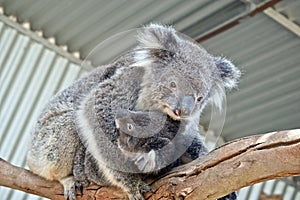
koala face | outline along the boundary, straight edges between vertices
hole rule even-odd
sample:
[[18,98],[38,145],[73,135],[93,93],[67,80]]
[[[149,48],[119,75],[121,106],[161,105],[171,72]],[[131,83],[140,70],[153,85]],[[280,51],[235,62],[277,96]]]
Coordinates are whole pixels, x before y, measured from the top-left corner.
[[187,118],[196,113],[203,108],[205,104],[205,100],[209,94],[209,88],[207,84],[204,84],[200,81],[194,80],[190,77],[186,76],[175,70],[169,71],[168,70],[161,73],[153,73],[153,82],[147,90],[151,95],[148,99],[154,107],[150,107],[149,109],[156,109],[157,107],[162,110],[174,119],[182,119]]
[[[167,63],[165,60],[159,60],[150,64],[151,71],[146,75],[138,101],[137,107],[138,109],[159,110],[169,115],[172,119],[177,120],[188,119],[195,116],[199,116],[201,111],[209,100],[214,88],[214,84],[217,84],[213,77],[215,72],[214,73],[215,66],[210,56],[206,56],[201,60],[197,60],[193,59],[189,61],[180,57],[173,56]],[[202,62],[205,61],[205,66]],[[169,58],[172,56],[166,56]]]
[[167,114],[172,118],[176,120],[187,119],[199,116],[202,110],[208,102],[212,102],[220,107],[224,93],[222,89],[235,87],[237,81],[240,76],[240,72],[229,60],[219,57],[215,57],[211,55],[204,49],[195,43],[178,33],[172,28],[159,25],[151,25],[144,30],[140,35],[140,45],[136,50],[135,61],[135,65],[145,67],[146,71],[137,103],[136,108],[143,110],[160,110]]

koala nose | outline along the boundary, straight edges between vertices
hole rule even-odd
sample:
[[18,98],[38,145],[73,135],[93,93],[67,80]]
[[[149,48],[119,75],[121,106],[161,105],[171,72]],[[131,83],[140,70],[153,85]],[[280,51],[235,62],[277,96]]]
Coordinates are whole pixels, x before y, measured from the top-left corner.
[[189,96],[184,96],[181,101],[179,106],[178,107],[175,111],[175,113],[179,116],[189,116],[192,112],[195,106],[195,102],[193,97]]

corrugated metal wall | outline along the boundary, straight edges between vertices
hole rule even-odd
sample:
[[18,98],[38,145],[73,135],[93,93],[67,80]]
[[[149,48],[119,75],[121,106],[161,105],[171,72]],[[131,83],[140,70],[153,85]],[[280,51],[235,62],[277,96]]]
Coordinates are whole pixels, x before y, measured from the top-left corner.
[[6,15],[18,15],[18,22],[31,21],[32,30],[43,30],[44,37],[55,37],[58,45],[67,45],[70,52],[79,51],[84,59],[94,47],[94,45],[119,32],[138,27],[149,22],[159,22],[167,24],[170,23],[175,25],[178,30],[185,30],[185,33],[195,33],[193,27],[197,26],[197,30],[206,31],[217,22],[204,24],[200,23],[200,20],[207,19],[213,14],[218,14],[211,19],[228,19],[243,12],[248,8],[247,3],[233,0],[223,0],[219,1],[203,0],[199,1],[191,0],[144,0],[140,1],[134,0],[107,0],[89,1],[84,3],[80,0],[64,1],[56,1],[48,0],[39,1],[31,0],[0,0],[0,6],[2,1],[4,6]]
[[[260,198],[263,200],[299,200],[300,198],[300,192],[296,189],[296,185],[294,185],[291,181],[290,185],[288,180],[284,181],[280,179],[281,180],[273,180],[256,184],[250,187],[242,188],[239,192],[239,199],[242,200],[259,200]],[[262,198],[259,196],[263,193],[270,197],[268,198]],[[274,197],[277,196],[277,198]]]
[[[25,167],[26,163],[25,157],[27,149],[27,144],[30,134],[31,129],[41,109],[52,95],[68,85],[76,79],[81,71],[80,60],[75,63],[66,58],[59,52],[48,48],[52,46],[49,42],[48,47],[36,40],[37,36],[17,24],[7,20],[0,20],[0,27],[0,97],[1,101],[0,106],[0,138],[0,152],[1,158],[7,160],[13,164],[18,166]],[[0,187],[1,199],[7,200],[12,199],[37,199],[30,195],[25,195],[20,191],[12,192],[12,190]]]

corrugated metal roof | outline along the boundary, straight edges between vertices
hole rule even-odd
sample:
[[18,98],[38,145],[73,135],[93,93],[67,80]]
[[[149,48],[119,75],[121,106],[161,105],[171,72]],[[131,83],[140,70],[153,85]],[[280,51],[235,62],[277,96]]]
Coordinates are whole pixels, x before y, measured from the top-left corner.
[[124,1],[114,0],[88,1],[83,4],[81,0],[65,1],[44,0],[40,1],[24,0],[4,0],[2,3],[6,15],[16,15],[19,23],[30,22],[32,30],[43,30],[44,38],[55,37],[57,45],[67,45],[69,52],[80,51],[82,59],[100,42],[117,33],[155,21],[166,24],[173,24],[179,31],[183,31],[191,36],[196,36],[214,27],[247,11],[249,4],[241,1],[228,0],[216,1],[204,0],[200,1],[188,0],[183,1],[179,0],[141,0],[143,1],[129,0]]
[[[69,84],[84,72],[80,66],[82,61],[64,50],[66,45],[70,52],[80,51],[82,57],[86,56],[92,48],[115,33],[137,27],[152,21],[170,24],[174,24],[177,29],[189,35],[195,39],[212,30],[243,15],[254,7],[250,1],[236,1],[232,0],[212,1],[207,0],[199,1],[190,0],[140,1],[129,0],[125,1],[111,1],[107,0],[82,2],[77,0],[70,1],[36,0],[0,0],[0,6],[4,6],[4,14],[9,15],[16,15],[18,23],[30,22],[30,26],[33,31],[41,30],[45,38],[53,38],[57,46],[15,23],[4,16],[0,15],[0,111],[0,136],[0,156],[19,166],[25,166],[25,149],[30,130],[41,108],[52,95]],[[300,77],[299,37],[266,15],[262,13],[250,18],[243,18],[240,24],[204,42],[203,46],[211,52],[231,58],[236,65],[243,70],[244,74],[239,85],[239,89],[230,93],[227,98],[228,102],[226,122],[223,131],[224,140],[230,140],[248,135],[284,129],[299,128],[300,110],[299,75]],[[257,192],[264,190],[268,195],[278,191],[285,192],[284,200],[291,200],[299,198],[299,193],[285,185],[278,187],[279,183],[273,181],[272,191],[261,189],[271,184],[263,184],[240,191],[243,199],[257,199]],[[300,0],[286,0],[278,3],[273,8],[293,23],[299,24],[300,18],[299,14]],[[105,48],[106,52],[102,55],[107,61],[132,45],[130,41],[124,39],[115,41],[110,46]],[[34,199],[32,197],[0,187],[3,199]],[[251,0],[257,4],[266,2],[261,0]],[[203,123],[209,123],[208,119],[203,116]]]

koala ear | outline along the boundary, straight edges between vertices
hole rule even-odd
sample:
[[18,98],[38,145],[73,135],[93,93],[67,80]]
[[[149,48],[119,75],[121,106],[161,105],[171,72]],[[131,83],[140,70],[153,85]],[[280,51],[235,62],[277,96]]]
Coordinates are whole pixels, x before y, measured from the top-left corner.
[[219,72],[220,77],[222,82],[223,82],[224,87],[230,89],[235,87],[241,75],[241,74],[240,70],[236,68],[232,62],[222,57],[214,57],[213,59]]
[[158,24],[151,24],[149,25],[144,27],[142,31],[140,32],[138,36],[138,40],[140,43],[141,47],[148,48],[169,50],[169,45],[172,44],[172,45],[177,44],[177,40],[179,39],[174,28],[170,26],[165,26]]
[[166,60],[171,59],[176,51],[180,39],[176,33],[175,29],[169,26],[165,26],[157,24],[150,24],[142,29],[138,34],[138,40],[139,44],[135,50],[134,57],[135,62],[134,65],[144,66],[154,62],[158,60]]

